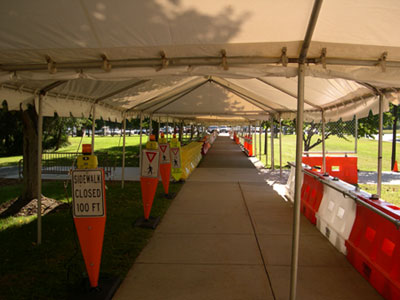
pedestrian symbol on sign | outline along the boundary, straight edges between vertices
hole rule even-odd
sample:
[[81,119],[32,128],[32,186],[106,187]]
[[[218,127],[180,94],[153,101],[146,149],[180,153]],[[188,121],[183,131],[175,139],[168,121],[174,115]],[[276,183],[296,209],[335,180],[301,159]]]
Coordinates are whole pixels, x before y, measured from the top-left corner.
[[141,175],[142,177],[146,177],[157,178],[158,176],[159,156],[159,152],[156,150],[152,150],[144,149],[143,152],[141,170]]

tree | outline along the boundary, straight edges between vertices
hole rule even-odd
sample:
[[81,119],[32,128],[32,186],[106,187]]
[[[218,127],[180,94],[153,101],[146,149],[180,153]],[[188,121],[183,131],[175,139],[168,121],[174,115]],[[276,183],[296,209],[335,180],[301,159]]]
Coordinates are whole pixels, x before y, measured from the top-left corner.
[[391,166],[391,170],[395,169],[394,168],[395,163],[396,159],[396,140],[397,134],[396,134],[398,118],[398,106],[396,105],[392,105],[392,115],[393,119],[392,134],[392,149]]
[[0,110],[0,156],[12,156],[22,154],[23,143],[21,113],[18,111],[8,111],[8,106],[6,101],[4,101]]
[[[354,120],[345,122],[341,120],[335,122],[329,122],[325,124],[325,140],[329,138],[330,136],[335,135],[346,140],[348,140],[347,136],[355,136],[355,132],[353,124]],[[304,151],[309,151],[322,143],[322,137],[315,140],[315,135],[322,134],[322,123],[310,122],[312,123],[305,123],[303,126],[303,135]],[[363,137],[372,138],[378,133],[379,123],[379,115],[373,115],[371,110],[368,116],[364,118],[358,120],[358,134],[357,138]],[[391,125],[393,120],[391,112],[383,113],[383,126],[386,127]]]

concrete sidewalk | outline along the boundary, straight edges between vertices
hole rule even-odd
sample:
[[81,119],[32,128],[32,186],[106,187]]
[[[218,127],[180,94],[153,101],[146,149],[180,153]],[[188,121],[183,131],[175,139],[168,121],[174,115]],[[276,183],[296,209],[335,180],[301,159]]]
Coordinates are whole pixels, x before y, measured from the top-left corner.
[[[292,208],[290,203],[286,202],[267,184],[268,174],[258,171],[249,160],[232,141],[227,138],[219,137],[208,154],[181,189],[150,241],[141,253],[113,299],[252,299],[288,299],[289,290],[292,218]],[[382,299],[375,290],[356,272],[343,255],[332,246],[306,218],[301,218],[301,234],[298,291],[298,299]]]

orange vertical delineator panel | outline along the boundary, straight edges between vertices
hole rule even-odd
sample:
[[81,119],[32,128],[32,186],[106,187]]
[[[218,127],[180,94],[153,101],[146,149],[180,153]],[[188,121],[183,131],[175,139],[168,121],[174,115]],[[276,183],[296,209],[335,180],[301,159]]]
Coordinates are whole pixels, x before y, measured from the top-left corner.
[[171,167],[170,150],[169,143],[168,145],[167,139],[164,138],[164,134],[161,134],[161,138],[159,139],[160,159],[160,172],[163,186],[165,194],[169,194],[169,187],[171,172]]
[[152,206],[158,183],[159,179],[159,151],[157,142],[154,141],[152,136],[150,141],[146,145],[146,149],[143,149],[142,156],[141,171],[141,175],[140,179],[141,185],[142,197],[144,212],[144,217],[147,221],[149,218]]
[[105,226],[106,218],[106,209],[105,192],[104,173],[104,169],[74,169],[72,173],[73,207],[73,214],[74,222],[77,232],[91,287],[97,287],[99,275]]

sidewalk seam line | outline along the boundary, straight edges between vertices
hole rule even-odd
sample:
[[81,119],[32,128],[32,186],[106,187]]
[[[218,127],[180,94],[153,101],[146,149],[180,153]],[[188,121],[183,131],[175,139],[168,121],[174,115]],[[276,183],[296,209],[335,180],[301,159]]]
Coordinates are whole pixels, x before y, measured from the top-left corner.
[[239,187],[242,197],[244,203],[252,226],[257,245],[263,264],[264,268],[270,287],[272,294],[274,300],[276,300],[276,298],[272,285],[271,279],[267,269],[266,264],[264,257],[262,253],[261,245],[260,245],[255,227],[254,222],[249,210],[240,182],[238,182]]

